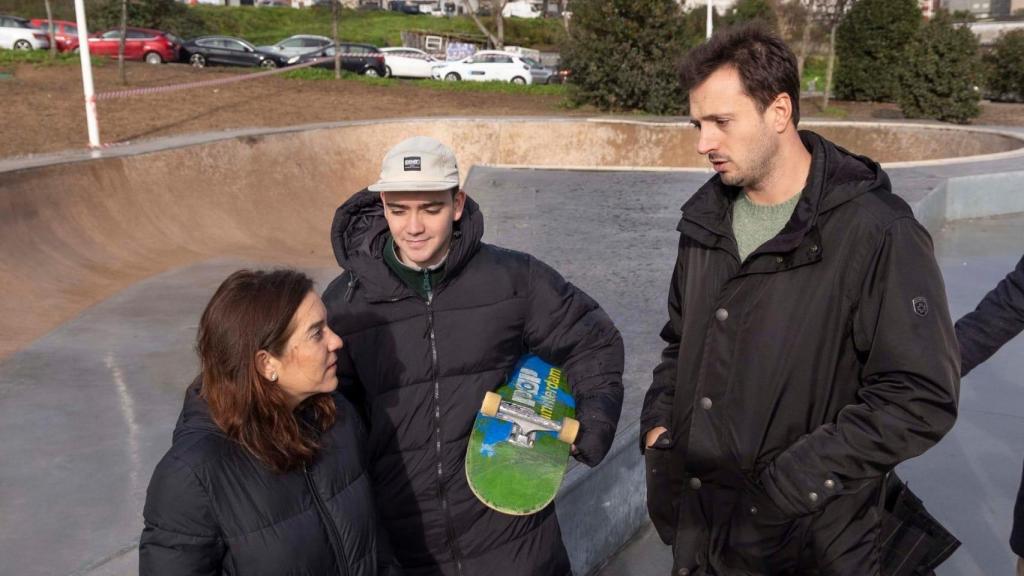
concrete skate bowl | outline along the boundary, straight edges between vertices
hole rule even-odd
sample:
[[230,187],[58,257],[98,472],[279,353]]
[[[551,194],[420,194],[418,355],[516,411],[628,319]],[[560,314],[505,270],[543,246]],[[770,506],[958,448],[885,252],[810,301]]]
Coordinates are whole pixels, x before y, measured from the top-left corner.
[[[695,150],[696,131],[684,123],[549,119],[426,119],[348,123],[154,143],[105,151],[96,159],[84,152],[0,162],[0,280],[3,286],[1,359],[94,303],[147,276],[212,257],[229,256],[302,264],[331,265],[332,255],[327,239],[333,210],[348,196],[374,180],[385,151],[396,142],[414,133],[434,136],[453,145],[465,175],[473,165],[524,166],[557,168],[698,170],[707,166]],[[1001,132],[904,124],[804,123],[849,149],[887,164],[969,157],[997,158],[1018,155],[1024,141]]]

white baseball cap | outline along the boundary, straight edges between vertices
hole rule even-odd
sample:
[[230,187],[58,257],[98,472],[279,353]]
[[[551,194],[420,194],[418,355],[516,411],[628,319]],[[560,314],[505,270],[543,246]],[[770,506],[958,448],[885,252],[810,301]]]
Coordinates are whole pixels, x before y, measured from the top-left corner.
[[452,150],[434,138],[418,136],[406,139],[391,149],[384,158],[379,181],[367,187],[370,191],[379,192],[423,191],[443,191],[458,187],[460,183],[459,172],[455,156]]

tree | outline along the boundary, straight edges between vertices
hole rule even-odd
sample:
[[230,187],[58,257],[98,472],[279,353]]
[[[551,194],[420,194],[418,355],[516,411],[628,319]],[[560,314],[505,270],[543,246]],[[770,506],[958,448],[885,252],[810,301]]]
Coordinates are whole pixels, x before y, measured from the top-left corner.
[[470,5],[469,0],[461,0],[466,12],[471,18],[480,31],[488,38],[488,40],[496,49],[501,50],[504,48],[504,22],[503,11],[508,0],[491,0],[491,8],[495,24],[495,32],[493,33],[485,26],[476,11],[474,11]]
[[128,4],[128,0],[121,0],[120,34],[118,52],[118,63],[119,77],[122,84],[127,84],[126,75],[124,64],[124,57],[126,42],[128,13],[127,8]]
[[562,52],[563,63],[573,72],[569,98],[578,104],[589,103],[606,110],[641,110],[655,114],[680,113],[685,107],[677,70],[677,61],[685,52],[686,36],[681,8],[675,0],[574,0],[573,5],[573,19]]
[[914,37],[924,18],[915,0],[858,0],[838,26],[836,37],[836,56],[838,63],[836,70],[835,91],[838,97],[851,100],[894,102],[899,89],[899,68],[903,65],[906,45]]
[[341,9],[340,0],[331,0],[332,39],[334,50],[334,76],[336,80],[341,78],[341,50],[339,44],[339,24]]
[[856,0],[812,0],[812,10],[817,11],[820,19],[829,32],[829,47],[823,101],[823,109],[828,107],[832,91],[836,56],[836,42],[838,28]]
[[973,13],[968,10],[957,10],[952,13],[952,20],[957,23],[968,23],[976,21],[976,17]]
[[743,23],[755,21],[760,21],[767,25],[772,30],[778,31],[779,27],[779,18],[773,3],[768,0],[738,0],[725,16],[724,20],[725,26],[730,26]]
[[990,51],[984,56],[985,70],[985,84],[994,99],[1024,101],[1024,30],[1014,30],[999,37],[992,46]]
[[57,50],[53,20],[53,13],[51,7],[50,0],[44,0],[44,4],[47,20],[47,25],[50,42],[49,43],[49,56],[51,59],[55,58],[57,54]]
[[185,5],[174,0],[130,0],[123,7],[122,0],[97,0],[89,9],[89,26],[98,30],[109,28],[117,28],[121,27],[122,10],[126,8],[128,25],[169,31],[183,37],[192,37],[209,33],[202,19]]
[[906,47],[905,62],[899,69],[900,86],[898,102],[905,116],[909,118],[930,118],[958,123],[966,123],[981,112],[978,105],[980,96],[976,88],[976,82],[980,65],[978,40],[966,25],[955,26],[950,15],[945,11],[939,11],[931,20],[920,27]]

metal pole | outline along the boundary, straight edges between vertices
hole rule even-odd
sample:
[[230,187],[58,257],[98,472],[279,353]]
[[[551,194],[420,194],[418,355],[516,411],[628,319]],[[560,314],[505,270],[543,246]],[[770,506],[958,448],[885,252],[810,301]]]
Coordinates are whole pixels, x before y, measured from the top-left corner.
[[79,42],[79,50],[82,72],[88,134],[90,148],[100,148],[100,139],[97,115],[97,110],[91,64],[84,0],[75,0],[76,19]]
[[708,0],[707,3],[706,31],[706,39],[710,39],[712,37],[713,29],[713,0]]

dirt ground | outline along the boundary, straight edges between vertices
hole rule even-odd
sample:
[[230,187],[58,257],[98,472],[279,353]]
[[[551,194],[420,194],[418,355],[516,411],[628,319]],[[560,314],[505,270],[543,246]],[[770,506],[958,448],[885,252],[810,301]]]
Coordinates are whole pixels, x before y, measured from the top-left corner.
[[[593,109],[569,109],[564,106],[562,96],[444,91],[418,86],[416,81],[402,81],[390,86],[372,86],[356,81],[293,80],[276,76],[222,85],[99,101],[101,139],[105,143],[126,142],[185,133],[256,127],[275,127],[329,121],[420,116],[579,115],[595,116],[601,113]],[[0,158],[85,147],[87,137],[79,66],[45,66],[19,65],[7,78],[0,78],[0,101],[3,112]],[[186,65],[148,65],[141,63],[127,63],[128,88],[144,88],[235,76],[249,71],[225,69],[196,70]],[[1024,125],[1024,105],[984,103],[982,116],[974,122],[980,125],[995,124]],[[884,104],[832,102],[832,107],[844,110],[846,119],[900,118],[896,105]],[[94,69],[96,91],[102,92],[122,89],[114,62]],[[805,117],[822,115],[819,101],[804,101],[802,113]]]

